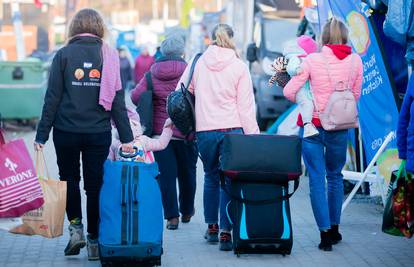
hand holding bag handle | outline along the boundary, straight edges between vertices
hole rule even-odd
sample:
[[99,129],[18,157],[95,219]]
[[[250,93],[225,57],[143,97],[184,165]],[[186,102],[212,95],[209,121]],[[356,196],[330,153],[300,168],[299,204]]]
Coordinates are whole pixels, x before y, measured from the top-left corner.
[[137,157],[139,152],[139,150],[137,146],[133,146],[133,148],[134,152],[132,153],[126,153],[122,151],[121,147],[119,148],[119,152],[118,152],[120,157],[127,159],[131,159]]
[[295,193],[299,186],[299,179],[294,180],[294,188],[293,192],[289,193],[284,196],[271,199],[261,200],[254,200],[244,199],[231,193],[226,186],[225,179],[225,177],[222,171],[219,171],[220,175],[220,179],[221,187],[226,194],[231,197],[231,198],[243,203],[253,205],[265,205],[286,200],[288,200]]
[[[46,160],[44,154],[42,150],[40,150],[36,152],[35,160],[36,162],[36,170],[38,177],[38,179],[42,179],[47,180],[51,177],[48,170],[46,163]],[[46,173],[46,177],[45,175]]]

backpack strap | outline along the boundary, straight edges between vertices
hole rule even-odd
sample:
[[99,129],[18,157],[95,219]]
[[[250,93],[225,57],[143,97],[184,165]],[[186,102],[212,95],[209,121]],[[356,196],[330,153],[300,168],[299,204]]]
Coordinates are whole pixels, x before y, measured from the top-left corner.
[[[347,86],[348,88],[352,88],[350,86],[350,84],[354,71],[354,67],[355,63],[354,54],[351,54],[351,61],[352,59],[351,66],[351,70],[348,77]],[[333,86],[331,73],[328,66],[328,62],[326,57],[321,52],[321,56],[322,56],[324,60],[324,64],[326,71],[328,75],[329,81],[330,86]],[[315,97],[313,97],[313,100],[315,108],[318,113],[322,112],[321,111],[317,105]],[[314,93],[312,91],[312,87],[310,86],[312,94],[314,95]],[[336,85],[334,88],[334,91],[336,91]]]
[[331,74],[329,70],[327,58],[323,54],[322,52],[321,54],[324,60],[324,63],[325,69],[328,75],[329,81],[330,86],[334,87],[333,86]]
[[[351,59],[351,70],[348,77],[347,86],[348,87],[350,88],[350,82],[352,78],[354,71],[354,67],[355,63],[354,54],[352,54],[350,55]],[[330,85],[333,86],[331,73],[328,66],[328,62],[326,57],[324,56],[326,55],[321,54],[324,59],[325,63],[325,68],[328,74]],[[334,89],[336,92],[336,85]]]
[[[191,83],[193,76],[196,64],[202,55],[202,53],[198,53],[194,58],[191,65],[188,79],[187,83],[185,86],[182,82],[181,85],[181,90],[183,94],[187,99],[190,104],[191,110],[195,120],[195,99],[194,94],[191,94],[188,89]],[[191,132],[185,136],[185,140],[189,140],[192,134]]]
[[353,54],[349,55],[351,56],[351,70],[349,74],[348,79],[347,85],[348,89],[352,89],[351,81],[355,71],[355,55]]
[[188,89],[191,83],[193,76],[195,68],[197,62],[200,58],[202,55],[202,53],[198,53],[194,58],[190,69],[188,80],[186,85],[185,88],[185,89],[189,90]]
[[147,84],[147,90],[149,91],[153,91],[153,87],[152,76],[150,71],[146,72],[145,76]]

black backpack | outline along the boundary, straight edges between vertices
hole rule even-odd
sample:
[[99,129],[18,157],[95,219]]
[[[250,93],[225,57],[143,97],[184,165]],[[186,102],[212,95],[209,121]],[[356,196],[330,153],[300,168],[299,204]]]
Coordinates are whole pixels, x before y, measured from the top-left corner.
[[148,71],[145,75],[146,80],[147,84],[147,90],[141,94],[136,110],[140,117],[140,122],[142,126],[144,131],[143,134],[150,137],[152,136],[153,128],[153,85],[151,75],[152,74]]
[[202,54],[200,53],[195,56],[195,57],[192,63],[187,84],[185,85],[181,82],[181,88],[173,92],[168,96],[167,101],[167,113],[177,129],[184,135],[185,135],[186,139],[190,139],[192,135],[195,131],[195,97],[188,89],[191,82],[195,67],[198,60]]

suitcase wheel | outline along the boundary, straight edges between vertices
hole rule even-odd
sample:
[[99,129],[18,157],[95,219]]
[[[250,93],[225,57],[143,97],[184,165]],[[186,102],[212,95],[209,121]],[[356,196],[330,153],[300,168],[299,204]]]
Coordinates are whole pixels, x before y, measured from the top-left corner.
[[161,258],[156,260],[154,262],[155,267],[156,266],[161,266]]

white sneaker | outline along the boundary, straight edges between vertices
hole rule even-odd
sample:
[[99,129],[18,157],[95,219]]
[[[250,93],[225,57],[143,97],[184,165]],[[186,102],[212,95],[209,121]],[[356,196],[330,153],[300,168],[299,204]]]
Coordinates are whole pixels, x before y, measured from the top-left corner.
[[315,126],[311,123],[309,123],[304,126],[304,133],[303,138],[306,138],[319,135],[319,133]]

